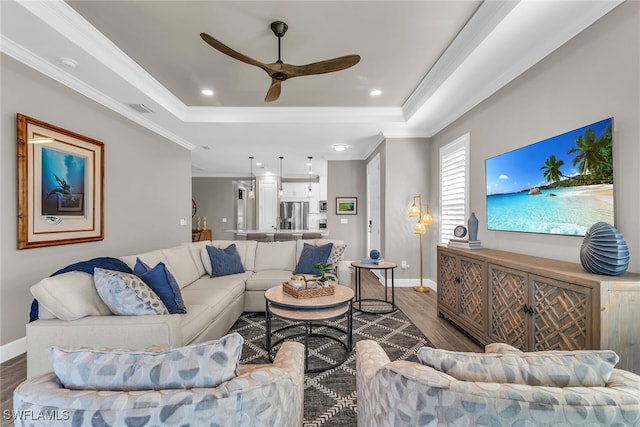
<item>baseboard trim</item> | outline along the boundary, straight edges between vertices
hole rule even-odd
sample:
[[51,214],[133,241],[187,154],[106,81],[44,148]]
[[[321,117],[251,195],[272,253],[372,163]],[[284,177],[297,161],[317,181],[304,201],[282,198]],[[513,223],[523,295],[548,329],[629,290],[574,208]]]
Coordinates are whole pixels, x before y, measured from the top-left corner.
[[26,337],[24,337],[4,345],[0,346],[0,363],[3,363],[11,359],[24,353],[26,353],[27,349]]
[[[419,286],[420,282],[420,278],[400,279],[394,278],[394,287],[414,287]],[[423,279],[423,286],[431,289],[435,291],[437,290],[437,283],[430,279]],[[384,285],[384,276],[380,272],[371,270],[378,278],[381,284]],[[389,282],[392,280],[388,277]]]

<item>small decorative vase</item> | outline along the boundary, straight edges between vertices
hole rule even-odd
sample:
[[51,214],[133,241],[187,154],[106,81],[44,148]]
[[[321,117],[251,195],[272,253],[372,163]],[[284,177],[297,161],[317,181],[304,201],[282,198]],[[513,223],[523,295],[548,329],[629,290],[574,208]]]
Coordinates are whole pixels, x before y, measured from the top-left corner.
[[583,268],[590,273],[604,275],[617,276],[623,274],[627,270],[630,259],[630,252],[627,244],[617,229],[613,226],[604,222],[597,222],[588,229],[584,237],[580,252],[580,258]]
[[378,250],[374,249],[373,248],[370,252],[370,258],[374,260],[379,259],[380,255],[380,252]]
[[467,223],[468,225],[468,235],[469,241],[475,241],[477,240],[478,232],[478,220],[473,211],[471,215],[469,218]]

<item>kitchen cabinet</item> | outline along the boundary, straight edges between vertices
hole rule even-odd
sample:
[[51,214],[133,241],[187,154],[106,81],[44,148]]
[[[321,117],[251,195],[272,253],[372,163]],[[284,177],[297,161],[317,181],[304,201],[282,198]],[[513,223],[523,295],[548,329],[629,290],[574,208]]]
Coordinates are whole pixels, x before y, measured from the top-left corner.
[[640,274],[630,272],[620,276],[604,276],[587,273],[580,264],[491,249],[470,250],[438,246],[438,312],[482,343],[506,342],[524,351],[557,350],[612,349],[621,357],[618,367],[640,374],[640,336],[636,330],[640,322]]

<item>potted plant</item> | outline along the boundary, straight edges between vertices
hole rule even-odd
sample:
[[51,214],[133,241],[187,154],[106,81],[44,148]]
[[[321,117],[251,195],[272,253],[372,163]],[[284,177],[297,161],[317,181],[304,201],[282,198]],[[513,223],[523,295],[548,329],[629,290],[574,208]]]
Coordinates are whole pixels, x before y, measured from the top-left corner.
[[332,270],[332,264],[324,263],[316,263],[313,267],[320,271],[320,276],[317,280],[324,286],[328,285],[325,283],[330,279],[327,277],[327,273]]

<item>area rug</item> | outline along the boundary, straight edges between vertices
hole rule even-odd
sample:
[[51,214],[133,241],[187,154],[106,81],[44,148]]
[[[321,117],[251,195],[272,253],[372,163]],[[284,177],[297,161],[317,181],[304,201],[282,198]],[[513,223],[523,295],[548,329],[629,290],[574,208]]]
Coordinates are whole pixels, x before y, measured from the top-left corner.
[[[433,346],[413,323],[399,310],[388,314],[367,314],[355,311],[353,315],[353,329],[354,350],[341,366],[319,373],[305,374],[304,426],[356,426],[357,405],[355,367],[355,342],[366,339],[375,340],[382,346],[391,360],[404,360],[417,361],[416,353],[421,346]],[[240,363],[267,363],[268,359],[265,347],[265,313],[244,313],[233,326],[230,332],[238,332],[245,340]],[[330,364],[345,356],[345,350],[331,340],[312,340],[310,342],[310,354],[309,361],[310,367],[320,366],[324,363]],[[330,334],[342,340],[346,337],[329,328],[317,327],[313,331]],[[326,323],[346,330],[346,318]],[[274,318],[271,330],[275,330],[290,323]],[[276,339],[283,336],[276,335]]]

